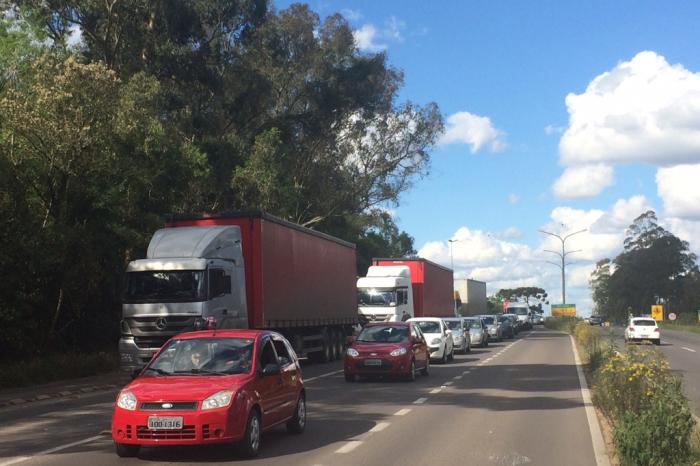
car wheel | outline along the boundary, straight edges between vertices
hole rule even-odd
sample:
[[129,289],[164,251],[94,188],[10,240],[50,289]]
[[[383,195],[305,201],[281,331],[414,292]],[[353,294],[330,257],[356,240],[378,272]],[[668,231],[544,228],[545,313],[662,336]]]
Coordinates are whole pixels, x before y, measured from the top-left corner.
[[446,346],[445,346],[441,360],[441,364],[446,364],[448,360],[447,350]]
[[244,437],[239,443],[238,446],[239,453],[244,457],[249,458],[256,457],[259,451],[261,436],[261,427],[260,416],[257,410],[253,409],[249,415],[246,426]]
[[660,339],[656,340],[655,339],[654,344],[658,346],[661,344]]
[[452,361],[454,360],[454,348],[453,346],[451,352],[449,356],[449,360]]
[[305,395],[301,393],[298,400],[294,415],[287,423],[286,426],[288,432],[296,434],[300,434],[304,431],[306,423],[306,412]]
[[406,376],[406,380],[410,382],[411,382],[415,381],[416,377],[416,369],[415,360],[412,359],[408,374]]
[[345,377],[346,382],[350,382],[351,383],[356,381],[356,376],[352,374],[347,374],[346,372]]
[[429,356],[426,360],[425,366],[422,370],[422,375],[426,376],[429,375],[430,363],[430,359]]
[[126,458],[129,457],[136,457],[140,450],[140,445],[122,444],[115,442],[115,446],[116,454],[120,457]]

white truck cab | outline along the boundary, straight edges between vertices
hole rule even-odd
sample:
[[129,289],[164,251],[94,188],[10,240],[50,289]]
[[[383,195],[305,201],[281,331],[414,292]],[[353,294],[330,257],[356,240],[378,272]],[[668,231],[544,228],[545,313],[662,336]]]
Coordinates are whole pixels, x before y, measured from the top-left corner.
[[526,303],[509,303],[505,313],[512,314],[516,315],[521,324],[521,328],[526,329],[532,329],[532,324],[531,311]]
[[370,266],[366,277],[359,278],[357,282],[358,310],[360,319],[366,321],[402,321],[414,316],[413,298],[410,271],[409,266]]

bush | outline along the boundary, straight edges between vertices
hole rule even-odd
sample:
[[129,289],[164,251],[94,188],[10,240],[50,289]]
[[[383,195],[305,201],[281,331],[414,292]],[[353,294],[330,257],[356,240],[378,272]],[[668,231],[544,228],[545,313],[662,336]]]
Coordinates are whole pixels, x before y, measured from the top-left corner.
[[26,362],[3,363],[0,367],[0,388],[17,387],[46,383],[53,381],[94,375],[115,370],[119,367],[118,356],[114,353],[100,353],[91,354],[58,354],[40,358],[36,358]]
[[695,425],[687,403],[678,388],[651,398],[649,404],[640,413],[629,412],[624,415],[621,421],[614,427],[613,435],[616,448],[623,465],[646,466],[673,466],[686,463],[691,454],[690,439]]
[[576,324],[580,320],[575,317],[571,316],[557,316],[555,317],[547,317],[544,322],[544,326],[549,329],[564,331],[568,333],[573,333],[573,330]]

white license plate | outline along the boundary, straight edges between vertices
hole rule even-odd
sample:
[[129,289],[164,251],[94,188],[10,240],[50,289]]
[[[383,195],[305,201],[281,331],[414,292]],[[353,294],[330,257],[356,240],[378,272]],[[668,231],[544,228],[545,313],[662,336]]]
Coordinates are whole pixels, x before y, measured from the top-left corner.
[[382,365],[382,361],[379,359],[366,359],[364,363],[367,366],[380,366]]
[[151,430],[166,430],[183,429],[183,417],[179,416],[149,416],[148,421],[148,428]]

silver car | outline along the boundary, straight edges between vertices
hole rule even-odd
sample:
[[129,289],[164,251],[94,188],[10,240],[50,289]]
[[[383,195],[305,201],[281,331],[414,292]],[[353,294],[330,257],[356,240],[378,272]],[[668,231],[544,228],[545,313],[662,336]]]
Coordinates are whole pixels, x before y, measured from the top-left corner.
[[486,326],[487,328],[489,340],[494,340],[500,342],[502,339],[502,332],[500,324],[497,319],[495,315],[483,315],[479,316]]
[[468,323],[462,318],[445,318],[444,320],[448,328],[451,329],[455,351],[458,351],[465,354],[471,350],[471,340]]
[[469,326],[470,340],[472,346],[484,347],[488,346],[488,335],[487,330],[485,325],[480,318],[476,317],[472,318],[466,318],[465,321]]

